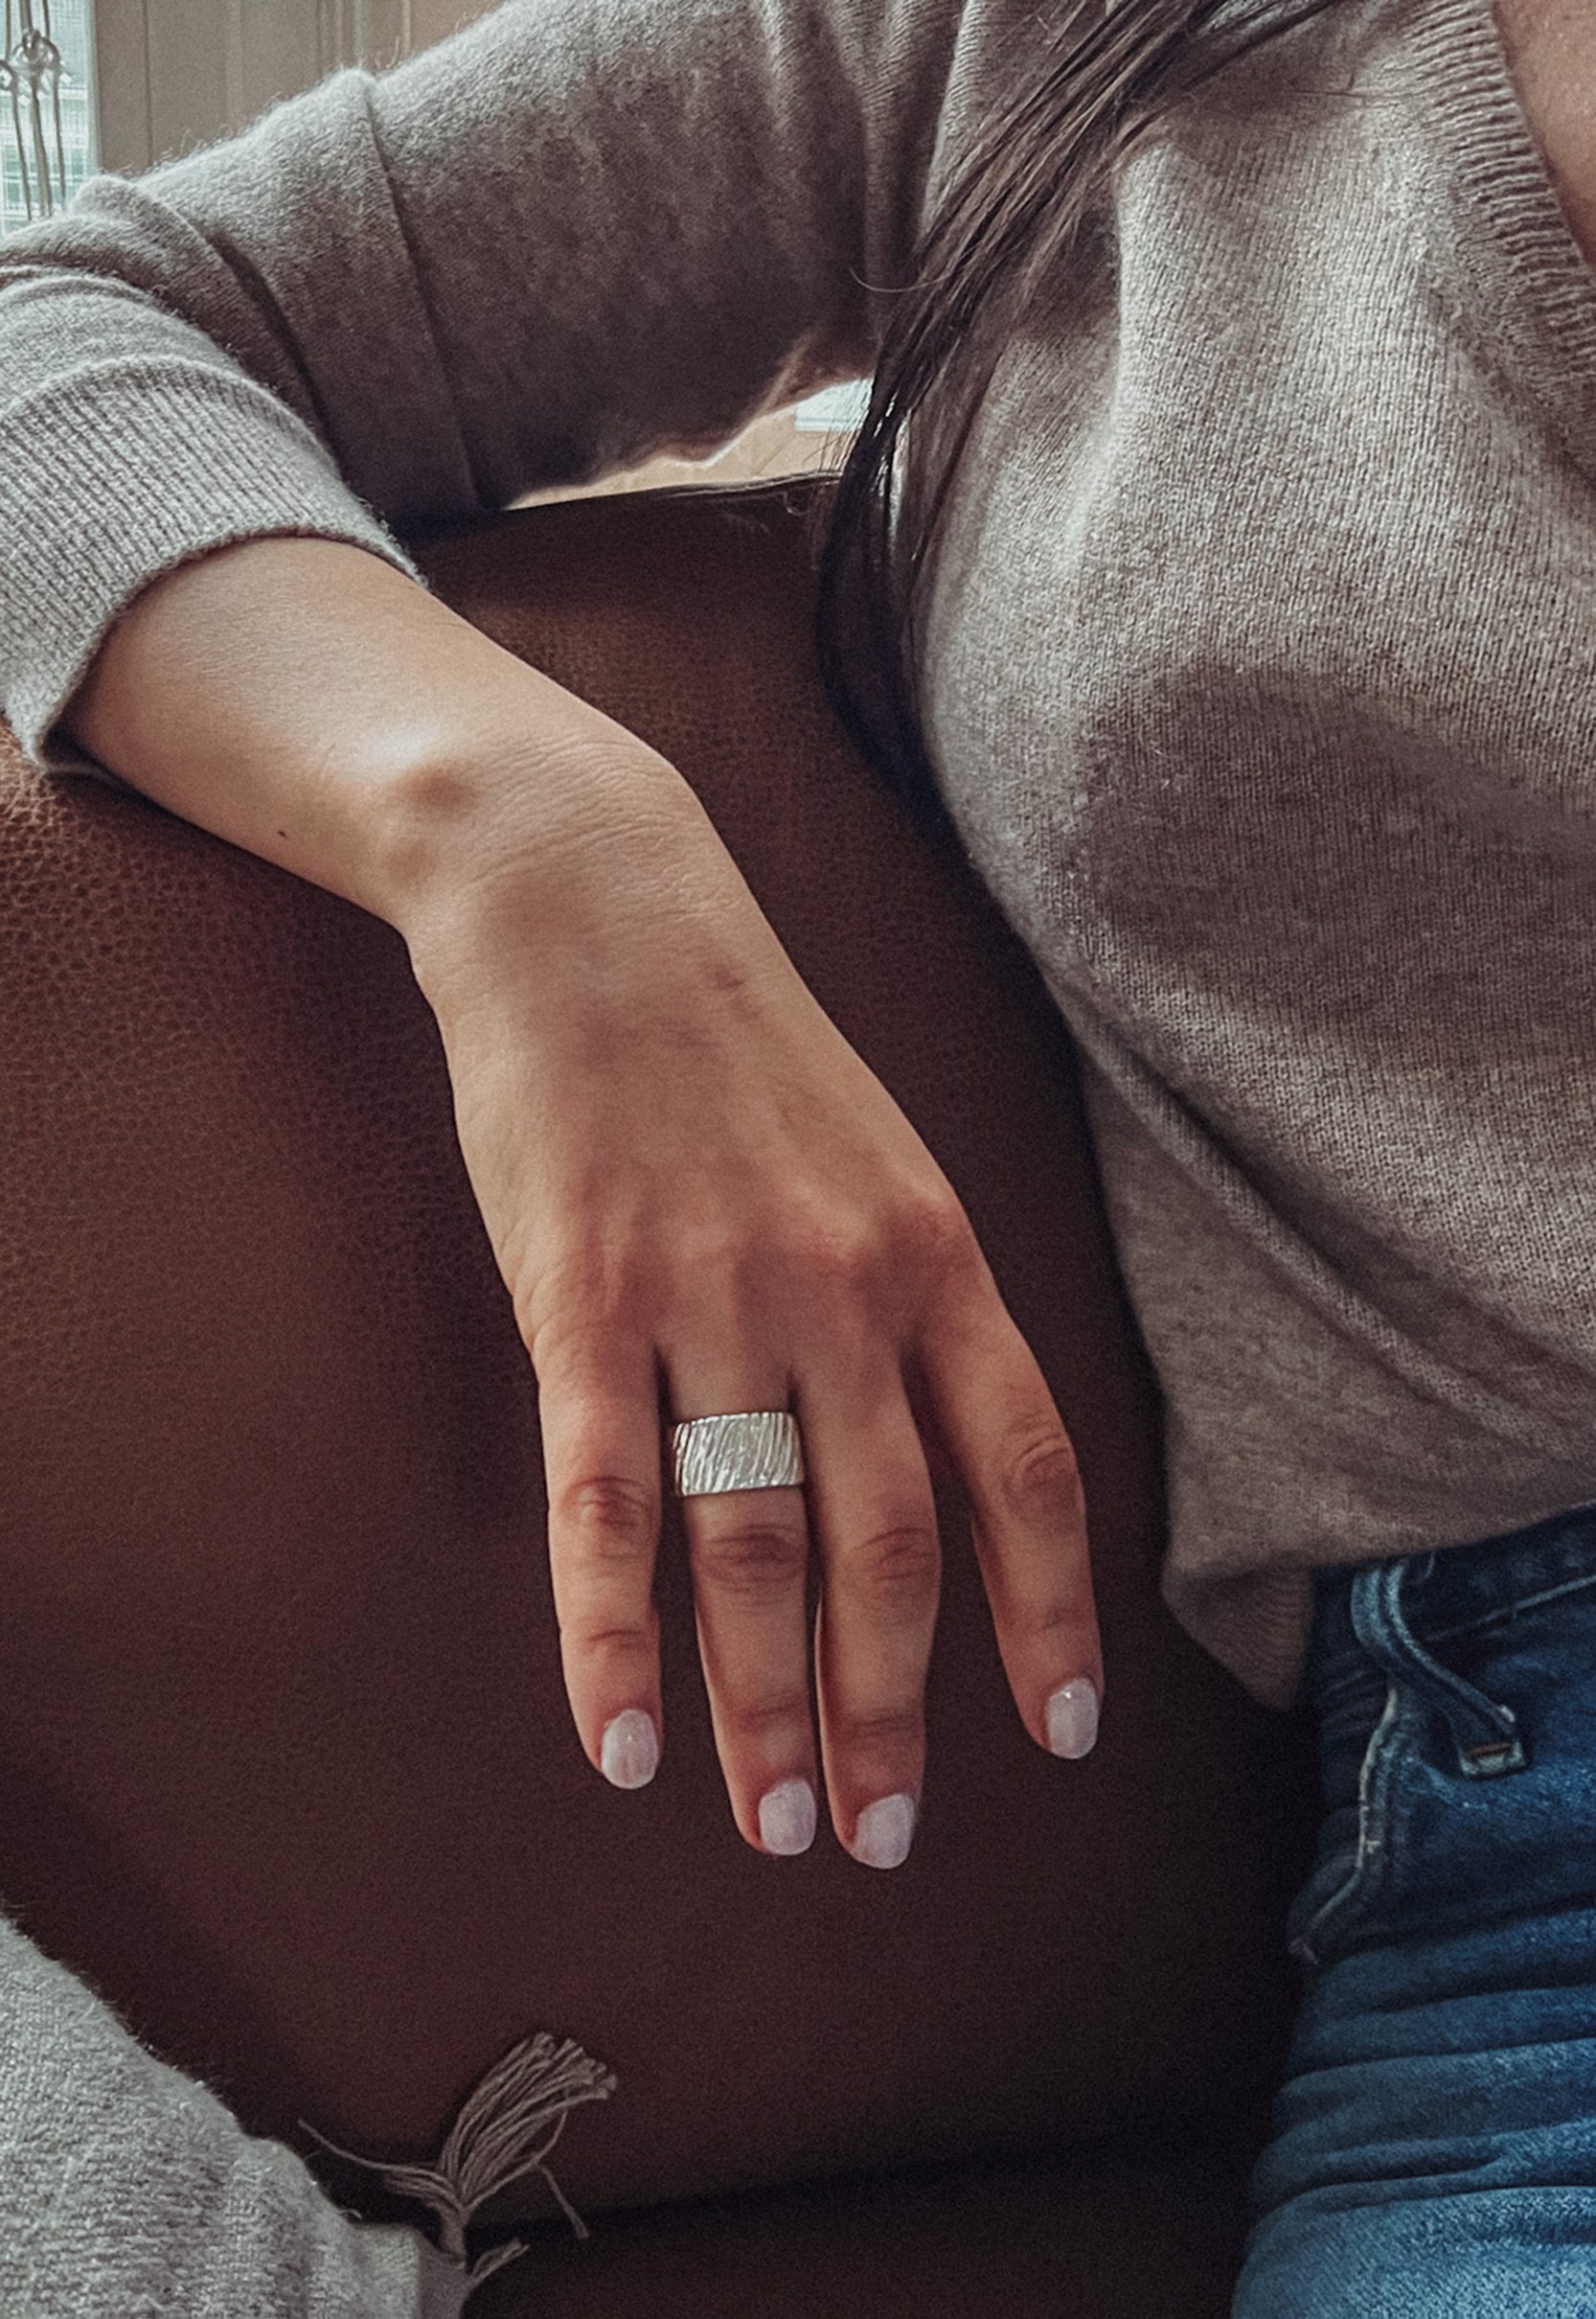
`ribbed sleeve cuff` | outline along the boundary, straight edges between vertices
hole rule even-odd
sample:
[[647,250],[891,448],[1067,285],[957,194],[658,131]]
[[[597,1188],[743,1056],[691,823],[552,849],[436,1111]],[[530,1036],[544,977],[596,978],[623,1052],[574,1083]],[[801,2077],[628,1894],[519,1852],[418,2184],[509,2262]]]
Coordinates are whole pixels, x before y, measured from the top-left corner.
[[86,776],[125,792],[129,786],[54,728],[115,619],[146,584],[194,556],[248,538],[287,534],[341,540],[379,555],[424,586],[423,576],[386,526],[347,485],[325,448],[290,409],[254,382],[171,361],[120,362],[70,379],[70,391],[9,409],[0,476],[0,525],[8,618],[0,627],[0,706],[29,765],[44,774]]

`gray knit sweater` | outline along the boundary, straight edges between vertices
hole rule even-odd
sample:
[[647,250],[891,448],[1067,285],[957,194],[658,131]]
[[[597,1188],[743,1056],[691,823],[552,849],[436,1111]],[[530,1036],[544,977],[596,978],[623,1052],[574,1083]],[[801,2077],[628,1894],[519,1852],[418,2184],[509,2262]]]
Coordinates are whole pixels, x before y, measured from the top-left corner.
[[[1298,1685],[1314,1567],[1462,1544],[1596,1499],[1596,289],[1529,128],[1488,0],[1348,0],[1197,92],[1128,166],[1089,267],[1043,292],[1006,350],[964,457],[926,605],[924,703],[941,786],[973,861],[1031,949],[1076,1039],[1119,1262],[1164,1392],[1171,1531],[1163,1585],[1174,1616],[1266,1704],[1287,1705]],[[132,179],[95,178],[64,214],[0,243],[0,709],[41,772],[99,776],[52,728],[109,624],[144,584],[226,540],[283,531],[356,541],[421,581],[402,538],[673,451],[708,453],[761,412],[872,370],[896,283],[1008,59],[1035,36],[1034,0],[513,0],[386,74],[342,71],[229,140]]]
[[458,2319],[467,2292],[467,2271],[408,2226],[353,2222],[325,2196],[301,2160],[282,2143],[248,2137],[216,2095],[148,2052],[97,1995],[0,1916],[0,2311],[8,2319]]

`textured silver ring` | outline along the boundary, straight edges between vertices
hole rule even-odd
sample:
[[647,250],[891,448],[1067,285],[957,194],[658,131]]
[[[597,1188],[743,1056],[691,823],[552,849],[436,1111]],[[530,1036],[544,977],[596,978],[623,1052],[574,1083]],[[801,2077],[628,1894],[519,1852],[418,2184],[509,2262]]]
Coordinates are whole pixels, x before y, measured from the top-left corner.
[[796,1417],[787,1411],[759,1411],[703,1417],[676,1424],[672,1431],[675,1496],[682,1497],[803,1483],[806,1475]]

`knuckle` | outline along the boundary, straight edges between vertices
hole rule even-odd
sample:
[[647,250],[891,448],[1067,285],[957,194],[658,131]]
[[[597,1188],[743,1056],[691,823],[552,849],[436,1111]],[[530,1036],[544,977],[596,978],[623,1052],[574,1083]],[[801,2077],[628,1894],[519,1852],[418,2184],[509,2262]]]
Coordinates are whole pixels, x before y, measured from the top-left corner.
[[881,1261],[880,1243],[865,1229],[838,1219],[814,1219],[796,1235],[792,1250],[791,1263],[800,1273],[844,1291],[852,1290],[870,1279]]
[[893,1525],[869,1535],[847,1550],[851,1581],[861,1585],[876,1597],[910,1609],[922,1609],[928,1597],[934,1598],[940,1575],[940,1543],[934,1523],[915,1519]]
[[1081,1591],[1030,1609],[1021,1603],[1015,1611],[1013,1623],[1027,1642],[1044,1643],[1057,1635],[1077,1640],[1084,1629],[1089,1630],[1095,1622],[1092,1615],[1093,1599],[1089,1586]]
[[562,1643],[590,1655],[599,1653],[634,1655],[651,1653],[655,1640],[653,1622],[646,1625],[613,1621],[588,1624],[574,1619],[565,1623],[560,1629]]
[[918,1183],[890,1205],[881,1205],[872,1213],[845,1212],[834,1202],[787,1218],[787,1269],[845,1297],[899,1285],[906,1266],[913,1274],[942,1274],[962,1269],[977,1251],[972,1228],[952,1187],[945,1182],[929,1185]]
[[965,1207],[950,1184],[946,1181],[922,1192],[903,1212],[901,1228],[908,1247],[923,1260],[939,1269],[963,1264],[976,1249],[974,1233]]
[[556,1516],[584,1560],[599,1563],[618,1562],[628,1564],[652,1551],[657,1515],[654,1492],[644,1482],[625,1477],[604,1475],[583,1477],[560,1494]]
[[1075,1451],[1067,1434],[1056,1425],[1029,1439],[1008,1458],[1002,1473],[1003,1501],[1025,1519],[1076,1516],[1083,1503],[1082,1481]]
[[806,1733],[809,1725],[809,1705],[807,1692],[800,1689],[768,1695],[756,1699],[732,1699],[723,1706],[722,1714],[727,1727],[749,1738],[762,1737],[773,1732],[783,1735],[801,1726]]
[[879,1261],[882,1253],[879,1219],[834,1183],[812,1183],[787,1191],[774,1234],[766,1232],[764,1245],[780,1247],[787,1271],[847,1282],[869,1273]]
[[735,1287],[758,1276],[762,1267],[768,1264],[768,1251],[745,1219],[720,1210],[712,1213],[677,1218],[673,1225],[670,1254],[672,1272],[676,1280],[715,1282],[718,1297],[727,1285]]
[[923,1743],[923,1713],[919,1707],[896,1709],[880,1709],[846,1713],[839,1718],[840,1735],[845,1745],[854,1752],[881,1752],[890,1756],[919,1749]]
[[695,1572],[701,1578],[728,1595],[757,1601],[787,1594],[795,1581],[802,1581],[808,1557],[808,1539],[801,1524],[768,1521],[759,1524],[742,1524],[694,1542],[692,1557]]

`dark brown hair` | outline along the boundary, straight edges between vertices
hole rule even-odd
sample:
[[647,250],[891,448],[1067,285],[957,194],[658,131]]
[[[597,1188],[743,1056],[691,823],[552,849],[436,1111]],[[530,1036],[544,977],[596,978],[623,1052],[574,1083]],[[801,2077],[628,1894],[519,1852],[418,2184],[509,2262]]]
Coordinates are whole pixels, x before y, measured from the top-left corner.
[[[928,834],[957,842],[929,764],[917,695],[917,586],[966,441],[1011,325],[1042,275],[1056,278],[1116,166],[1177,100],[1233,61],[1334,5],[1337,0],[1059,0],[1056,23],[1035,17],[1036,42],[1013,97],[994,109],[914,253],[912,281],[902,287],[875,369],[869,409],[832,490],[815,495],[809,544],[817,574],[814,641],[826,694],[847,731]],[[925,519],[916,528],[905,501],[892,540],[896,448],[905,421],[973,346],[977,314],[990,353],[970,378],[943,397],[924,484]]]

